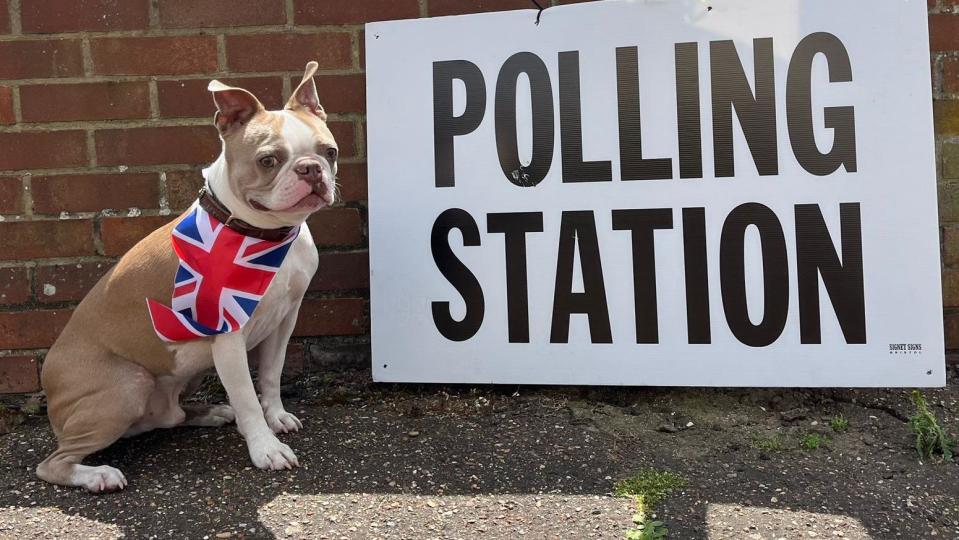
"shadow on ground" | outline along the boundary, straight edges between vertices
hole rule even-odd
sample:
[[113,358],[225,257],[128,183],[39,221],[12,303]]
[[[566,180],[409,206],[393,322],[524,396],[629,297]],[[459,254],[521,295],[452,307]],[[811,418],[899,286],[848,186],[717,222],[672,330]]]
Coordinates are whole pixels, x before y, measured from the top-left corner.
[[[829,391],[530,388],[484,388],[372,385],[367,372],[346,372],[322,379],[304,379],[287,388],[287,406],[304,420],[304,431],[281,437],[297,452],[302,469],[270,473],[253,469],[236,429],[175,429],[124,440],[88,460],[90,464],[107,463],[122,469],[131,483],[125,492],[100,496],[44,484],[33,477],[33,468],[55,445],[44,417],[32,417],[0,440],[0,538],[517,538],[623,538],[630,525],[631,501],[610,496],[615,481],[645,467],[672,470],[687,479],[687,487],[673,493],[657,512],[675,539],[764,538],[959,538],[959,463],[918,463],[905,417],[912,409],[905,391]],[[927,392],[935,414],[954,431],[959,422],[959,382],[954,372],[947,388]],[[837,434],[828,424],[840,414],[849,420],[850,430]],[[818,434],[824,444],[814,450],[800,449],[800,440]]]

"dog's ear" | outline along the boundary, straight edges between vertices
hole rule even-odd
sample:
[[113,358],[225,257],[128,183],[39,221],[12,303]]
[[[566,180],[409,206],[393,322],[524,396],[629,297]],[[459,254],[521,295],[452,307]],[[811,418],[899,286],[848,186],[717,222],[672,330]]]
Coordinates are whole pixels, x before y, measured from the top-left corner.
[[313,80],[313,76],[319,67],[316,61],[310,61],[306,66],[304,75],[300,83],[294,91],[286,104],[285,109],[291,110],[304,109],[314,114],[324,121],[326,120],[327,116],[319,101],[315,84]]
[[260,111],[264,110],[263,106],[253,94],[246,90],[226,85],[217,80],[213,80],[208,84],[208,89],[212,94],[217,110],[213,121],[222,135],[232,128],[244,124]]

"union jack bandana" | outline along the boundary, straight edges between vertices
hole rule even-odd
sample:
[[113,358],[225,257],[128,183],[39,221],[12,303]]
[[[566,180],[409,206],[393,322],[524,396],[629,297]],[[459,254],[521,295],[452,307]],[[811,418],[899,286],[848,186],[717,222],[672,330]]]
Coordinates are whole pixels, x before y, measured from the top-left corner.
[[179,260],[179,266],[174,279],[174,288],[170,308],[152,299],[147,299],[148,308],[155,331],[162,340],[169,342],[181,342],[239,330],[248,321],[279,269],[299,231],[298,226],[283,240],[275,242],[248,237],[227,227],[195,203],[193,209],[177,224],[172,233],[172,243]]

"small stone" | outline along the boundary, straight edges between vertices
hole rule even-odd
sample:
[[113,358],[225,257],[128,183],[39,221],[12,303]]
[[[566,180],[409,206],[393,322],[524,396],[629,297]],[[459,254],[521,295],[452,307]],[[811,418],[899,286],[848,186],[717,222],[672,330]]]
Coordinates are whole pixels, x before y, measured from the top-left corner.
[[785,422],[793,422],[805,419],[807,416],[807,411],[802,408],[795,408],[780,413],[781,419]]
[[411,430],[413,431],[410,431],[406,434],[410,437],[416,437],[420,435],[420,432],[415,430]]
[[680,430],[674,425],[670,423],[664,423],[657,427],[657,431],[665,433],[675,433]]

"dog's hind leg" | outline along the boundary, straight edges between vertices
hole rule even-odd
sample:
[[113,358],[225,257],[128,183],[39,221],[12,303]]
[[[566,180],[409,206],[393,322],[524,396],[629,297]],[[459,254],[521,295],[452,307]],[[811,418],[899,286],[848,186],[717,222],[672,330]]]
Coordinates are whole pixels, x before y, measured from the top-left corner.
[[218,405],[192,404],[184,404],[182,407],[186,414],[186,419],[181,425],[185,426],[206,427],[219,427],[234,422],[235,418],[234,412],[231,406],[222,404]]
[[[120,358],[87,359],[87,364],[104,362],[104,369],[85,379],[81,387],[50,388],[45,385],[49,396],[48,412],[58,440],[58,448],[37,466],[36,474],[40,479],[60,485],[82,487],[93,493],[113,491],[124,488],[128,482],[118,469],[106,465],[94,466],[81,465],[81,461],[89,455],[105,448],[117,440],[143,415],[147,399],[155,385],[153,376],[141,367]],[[54,358],[51,369],[62,368],[62,359]]]
[[[220,427],[235,421],[235,415],[231,405],[217,404],[213,405],[197,403],[180,404],[186,415],[185,421],[180,425],[199,427]],[[184,399],[193,395],[210,372],[205,371],[193,377],[186,386],[180,397]]]

